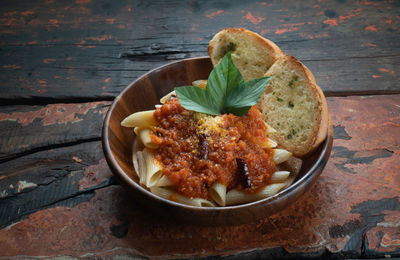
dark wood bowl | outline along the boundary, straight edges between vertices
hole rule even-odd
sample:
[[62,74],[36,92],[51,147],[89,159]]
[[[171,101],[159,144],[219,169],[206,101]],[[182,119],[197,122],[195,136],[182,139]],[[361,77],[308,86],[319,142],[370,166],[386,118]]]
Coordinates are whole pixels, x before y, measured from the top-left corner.
[[115,175],[128,189],[131,193],[132,198],[150,209],[155,211],[162,216],[167,216],[173,219],[188,221],[194,223],[210,225],[237,224],[249,222],[271,215],[281,210],[298,199],[311,186],[326,164],[332,150],[333,132],[331,126],[326,140],[320,146],[311,156],[304,160],[293,183],[288,187],[277,194],[271,197],[250,203],[240,205],[214,208],[209,207],[205,208],[185,205],[168,200],[157,196],[138,184],[138,179],[132,163],[132,149],[135,136],[133,129],[122,127],[120,124],[123,119],[134,112],[153,109],[155,104],[159,104],[159,99],[178,86],[189,85],[195,80],[202,79],[207,79],[212,67],[209,57],[201,57],[177,61],[155,69],[147,73],[132,83],[119,94],[115,99],[106,116],[103,127],[102,138],[103,148],[107,162]]

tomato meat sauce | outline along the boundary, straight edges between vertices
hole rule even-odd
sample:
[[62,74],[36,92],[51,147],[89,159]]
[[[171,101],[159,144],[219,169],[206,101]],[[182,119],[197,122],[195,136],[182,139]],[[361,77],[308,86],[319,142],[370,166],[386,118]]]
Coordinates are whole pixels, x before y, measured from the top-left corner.
[[266,135],[267,127],[261,118],[257,109],[252,107],[245,116],[236,116],[232,114],[226,114],[218,116],[211,116],[184,109],[179,103],[178,98],[171,98],[162,106],[156,109],[154,116],[158,124],[151,132],[151,140],[160,147],[153,151],[155,159],[161,163],[163,173],[176,185],[176,191],[188,197],[195,198],[207,198],[210,186],[216,181],[227,186],[228,190],[234,188],[250,193],[256,192],[270,183],[271,176],[275,171],[275,163],[273,159],[273,151],[269,148],[264,148],[268,142]]

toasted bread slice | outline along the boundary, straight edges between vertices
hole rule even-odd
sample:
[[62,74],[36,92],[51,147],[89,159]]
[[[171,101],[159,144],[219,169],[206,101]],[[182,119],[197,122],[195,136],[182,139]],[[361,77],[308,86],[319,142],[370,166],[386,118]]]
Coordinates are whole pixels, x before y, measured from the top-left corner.
[[271,77],[265,91],[256,107],[261,111],[263,119],[277,131],[270,135],[280,146],[293,153],[294,156],[301,157],[305,157],[317,148],[320,143],[325,139],[327,134],[329,117],[327,104],[323,93],[316,83],[314,76],[307,67],[294,57],[285,54],[272,65],[265,75]]
[[226,53],[231,52],[231,56],[233,61],[243,76],[246,81],[263,76],[274,62],[283,54],[280,48],[273,42],[262,37],[258,34],[242,28],[226,28],[216,34],[209,43],[208,49],[208,53],[214,66],[216,66],[225,55]]

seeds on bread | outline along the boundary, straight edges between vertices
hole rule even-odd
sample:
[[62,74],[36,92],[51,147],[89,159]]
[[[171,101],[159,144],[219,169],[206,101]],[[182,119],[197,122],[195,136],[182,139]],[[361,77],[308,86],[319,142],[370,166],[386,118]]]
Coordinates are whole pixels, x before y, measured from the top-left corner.
[[233,61],[243,76],[246,81],[255,78],[262,77],[273,63],[283,54],[279,47],[271,41],[264,38],[258,34],[242,28],[226,28],[215,35],[208,45],[208,53],[214,66],[215,67],[225,55],[226,53],[231,52],[231,56]]

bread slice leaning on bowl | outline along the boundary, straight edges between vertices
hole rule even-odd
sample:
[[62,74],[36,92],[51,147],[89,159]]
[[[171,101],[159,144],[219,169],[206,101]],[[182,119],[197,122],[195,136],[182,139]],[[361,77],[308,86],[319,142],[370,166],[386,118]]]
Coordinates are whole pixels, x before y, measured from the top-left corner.
[[297,157],[305,157],[314,151],[325,139],[327,135],[329,120],[328,108],[324,94],[316,82],[315,78],[311,72],[307,67],[294,57],[288,55],[284,55],[275,62],[270,68],[265,75],[271,77],[266,88],[259,101],[256,107],[261,111],[263,119],[276,131],[269,136],[278,143],[278,145],[291,152]]
[[232,59],[246,81],[263,76],[271,77],[265,90],[260,100],[256,106],[261,111],[264,121],[277,131],[269,136],[276,141],[279,146],[289,151],[296,157],[307,157],[324,141],[327,135],[329,120],[328,108],[324,94],[317,84],[314,76],[308,68],[297,59],[282,52],[276,44],[251,31],[241,28],[226,28],[216,34],[209,43],[208,52],[212,63],[215,67],[226,53],[231,52]]
[[263,76],[274,62],[283,54],[281,50],[276,44],[254,32],[241,28],[226,28],[216,34],[209,43],[208,49],[208,53],[211,59],[212,64],[215,67],[225,55],[226,53],[231,52],[231,56],[233,61],[243,76],[246,81]]

